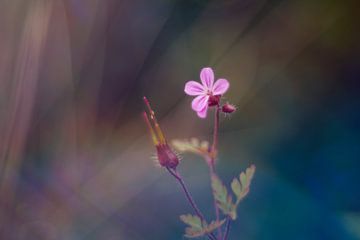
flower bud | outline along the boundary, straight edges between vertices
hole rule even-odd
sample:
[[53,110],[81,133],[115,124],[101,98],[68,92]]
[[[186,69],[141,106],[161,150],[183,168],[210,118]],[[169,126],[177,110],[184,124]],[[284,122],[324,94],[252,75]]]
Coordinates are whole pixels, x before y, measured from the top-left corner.
[[143,112],[143,116],[145,121],[147,125],[152,138],[154,144],[156,148],[157,156],[160,165],[163,167],[175,169],[179,163],[179,158],[174,151],[170,148],[160,127],[155,116],[155,114],[151,107],[149,102],[146,97],[144,97],[144,101],[148,109],[150,116],[150,118],[146,112]]
[[164,167],[171,168],[176,168],[179,163],[179,159],[178,157],[167,144],[162,144],[156,146],[158,160],[160,165]]
[[227,103],[223,105],[222,108],[222,112],[227,113],[234,113],[232,112],[236,111],[236,107],[234,105]]

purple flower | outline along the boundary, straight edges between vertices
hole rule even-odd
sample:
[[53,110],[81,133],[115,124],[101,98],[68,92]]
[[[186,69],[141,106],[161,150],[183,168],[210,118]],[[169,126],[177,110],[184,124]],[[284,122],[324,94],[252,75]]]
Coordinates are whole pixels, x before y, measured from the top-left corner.
[[200,73],[200,79],[202,84],[195,81],[188,81],[185,86],[184,92],[191,96],[198,96],[193,99],[191,106],[193,110],[197,112],[197,115],[201,118],[206,118],[208,107],[218,105],[221,96],[228,90],[229,86],[229,82],[225,79],[219,78],[214,84],[214,74],[213,70],[209,67],[202,69]]

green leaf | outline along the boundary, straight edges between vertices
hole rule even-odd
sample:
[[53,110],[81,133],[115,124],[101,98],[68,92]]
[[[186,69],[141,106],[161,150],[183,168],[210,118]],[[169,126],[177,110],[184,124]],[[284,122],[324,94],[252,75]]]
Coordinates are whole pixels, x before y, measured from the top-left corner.
[[209,224],[208,225],[205,221],[201,221],[201,220],[198,216],[190,215],[192,214],[189,214],[185,215],[181,215],[180,218],[183,222],[190,226],[185,229],[185,237],[191,238],[200,237],[207,234],[212,232],[219,227],[225,222],[225,219],[221,221],[213,221]]
[[206,234],[204,230],[202,228],[201,230],[195,229],[191,227],[187,227],[185,230],[185,237],[189,238],[193,238],[200,237]]
[[234,203],[230,194],[228,194],[228,190],[222,182],[217,176],[213,176],[211,185],[216,203],[219,209],[226,215],[230,216],[234,221],[237,217],[237,207],[241,200],[248,194],[251,181],[255,172],[255,166],[251,165],[246,171],[241,173],[238,178],[234,178],[231,184],[231,188],[236,197],[236,202]]
[[227,203],[227,199],[228,195],[227,194],[227,190],[223,183],[221,181],[218,177],[214,175],[214,176],[211,177],[211,185],[214,195],[215,200],[221,204],[225,204]]
[[[203,224],[204,224],[198,216],[190,215],[192,214],[188,214],[186,215],[181,215],[180,218],[182,221],[188,225],[190,226],[185,229],[185,236],[189,238],[199,237],[204,235],[205,234],[205,230],[203,228]],[[206,223],[205,224],[206,226]]]
[[239,196],[241,192],[241,185],[237,178],[234,178],[231,184],[231,186],[232,190],[236,196]]
[[197,216],[191,215],[192,214],[189,214],[185,215],[181,215],[180,218],[183,222],[194,228],[198,229],[202,229],[202,223],[201,219]]
[[256,169],[255,165],[251,165],[250,167],[246,169],[246,174],[248,183],[248,187],[249,186],[251,182],[254,175]]
[[221,181],[217,176],[212,176],[212,188],[214,195],[216,201],[220,203],[226,204],[227,203],[227,199],[228,195],[227,194],[227,190],[226,188]]
[[246,169],[246,171],[241,173],[238,180],[237,178],[233,179],[233,180],[231,184],[232,191],[233,191],[237,198],[236,203],[234,204],[238,205],[241,200],[247,195],[250,189],[250,185],[255,172],[255,167],[256,166],[252,165],[250,167]]
[[212,232],[223,225],[224,224],[226,220],[224,219],[220,221],[213,221],[208,225],[206,226],[205,230],[207,233],[211,233]]
[[236,208],[234,208],[234,204],[233,203],[232,198],[228,193],[227,189],[221,181],[217,176],[212,176],[212,186],[214,197],[219,208],[225,215],[230,215],[232,219],[236,218]]
[[201,156],[208,156],[209,152],[208,153],[209,146],[209,142],[205,141],[200,141],[200,140],[196,138],[192,138],[188,140],[188,139],[183,140],[179,139],[174,139],[171,141],[171,145],[175,148],[174,149],[182,153],[184,153],[188,152],[197,154]]
[[247,175],[243,172],[241,172],[240,177],[241,178],[239,178],[243,189],[246,185],[247,187]]

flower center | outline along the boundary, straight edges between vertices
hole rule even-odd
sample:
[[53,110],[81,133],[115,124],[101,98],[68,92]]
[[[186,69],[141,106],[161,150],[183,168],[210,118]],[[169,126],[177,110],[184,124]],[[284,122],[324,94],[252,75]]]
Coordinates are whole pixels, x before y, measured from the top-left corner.
[[214,106],[218,105],[220,101],[221,95],[214,95],[210,94],[209,97],[210,95],[208,102],[208,106]]

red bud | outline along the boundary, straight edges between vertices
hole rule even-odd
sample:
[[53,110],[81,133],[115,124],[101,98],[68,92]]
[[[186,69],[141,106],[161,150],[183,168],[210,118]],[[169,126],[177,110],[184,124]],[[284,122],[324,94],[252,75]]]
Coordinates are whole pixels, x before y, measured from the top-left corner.
[[234,105],[227,103],[223,105],[222,108],[222,112],[227,113],[234,113],[232,112],[236,111],[236,107]]

